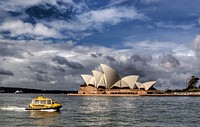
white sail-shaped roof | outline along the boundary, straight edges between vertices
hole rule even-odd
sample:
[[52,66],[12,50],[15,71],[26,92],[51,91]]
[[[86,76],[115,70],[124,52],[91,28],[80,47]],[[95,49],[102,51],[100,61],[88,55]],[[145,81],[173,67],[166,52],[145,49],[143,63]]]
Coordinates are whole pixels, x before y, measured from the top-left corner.
[[102,72],[94,70],[92,70],[92,72],[94,76],[95,86],[97,86],[98,85],[103,74]]
[[128,87],[130,86],[125,82],[126,81],[121,80],[121,88]]
[[115,86],[120,88],[129,87],[129,85],[125,82],[122,80],[117,81],[112,87],[111,85],[111,88]]
[[127,76],[121,79],[123,81],[132,89],[134,88],[137,80],[138,80],[139,76],[135,75],[129,75],[131,76]]
[[88,86],[90,84],[95,86],[96,88],[96,85],[95,80],[94,75],[88,83]]
[[115,86],[121,88],[121,80],[117,81],[112,87],[111,85],[111,88]]
[[101,86],[105,86],[106,87],[105,75],[103,74],[100,79],[99,84],[98,82],[97,87]]
[[137,82],[136,81],[136,85],[138,89],[140,89],[142,84],[143,83]]
[[103,72],[105,76],[106,89],[107,88],[109,88],[119,80],[120,80],[120,77],[116,71],[110,67],[104,64],[100,64],[102,68]]
[[90,82],[93,77],[92,75],[81,75],[87,86],[88,85],[89,85]]
[[156,82],[157,81],[148,81],[150,82],[146,82],[141,85],[144,86],[145,90],[149,90],[149,88],[153,86]]

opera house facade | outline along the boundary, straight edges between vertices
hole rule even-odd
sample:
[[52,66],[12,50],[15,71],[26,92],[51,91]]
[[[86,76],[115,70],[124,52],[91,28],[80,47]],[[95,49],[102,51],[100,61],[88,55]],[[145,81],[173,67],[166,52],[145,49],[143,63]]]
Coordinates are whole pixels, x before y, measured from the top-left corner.
[[117,71],[110,67],[104,64],[100,64],[102,71],[91,70],[93,75],[81,75],[84,81],[84,84],[80,86],[80,88],[78,91],[78,95],[105,95],[105,96],[109,95],[113,96],[111,95],[128,95],[132,96],[135,95],[135,96],[139,95],[152,94],[156,92],[157,90],[153,87],[156,82],[157,81],[150,81],[143,83],[141,83],[137,81],[139,77],[138,75],[131,75],[124,77],[121,78],[117,72]]

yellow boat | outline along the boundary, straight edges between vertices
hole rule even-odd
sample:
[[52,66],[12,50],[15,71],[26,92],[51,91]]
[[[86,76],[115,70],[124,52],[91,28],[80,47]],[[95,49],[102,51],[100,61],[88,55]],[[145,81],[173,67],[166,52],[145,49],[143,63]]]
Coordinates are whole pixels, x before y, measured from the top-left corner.
[[49,98],[45,98],[42,94],[42,96],[38,96],[37,98],[33,98],[31,102],[28,107],[24,108],[27,110],[48,110],[53,109],[57,111],[59,111],[59,110],[62,106],[62,105],[55,101]]

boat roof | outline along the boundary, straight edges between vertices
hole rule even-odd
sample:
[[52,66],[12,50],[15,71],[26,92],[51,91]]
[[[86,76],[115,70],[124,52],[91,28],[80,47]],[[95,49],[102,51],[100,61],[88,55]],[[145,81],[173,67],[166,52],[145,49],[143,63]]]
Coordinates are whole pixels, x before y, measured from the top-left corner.
[[53,99],[47,98],[43,97],[45,96],[39,96],[36,98],[31,99],[34,100],[51,100]]

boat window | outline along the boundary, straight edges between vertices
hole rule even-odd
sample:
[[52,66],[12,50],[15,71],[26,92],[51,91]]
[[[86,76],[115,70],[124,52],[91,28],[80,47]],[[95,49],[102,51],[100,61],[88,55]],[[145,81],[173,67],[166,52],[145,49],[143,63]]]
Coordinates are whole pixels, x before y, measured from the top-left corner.
[[44,100],[40,100],[40,104],[46,104],[46,101]]
[[47,104],[51,104],[51,100],[47,100]]
[[32,103],[35,104],[35,100],[32,100]]
[[33,104],[39,104],[39,100],[35,100],[35,103]]

